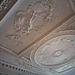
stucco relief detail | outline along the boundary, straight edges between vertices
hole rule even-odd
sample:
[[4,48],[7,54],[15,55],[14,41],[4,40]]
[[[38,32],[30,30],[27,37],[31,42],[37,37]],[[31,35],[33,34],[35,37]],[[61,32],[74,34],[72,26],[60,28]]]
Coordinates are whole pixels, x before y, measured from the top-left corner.
[[63,64],[64,64],[68,61],[69,63],[69,59],[70,61],[73,57],[74,59],[75,50],[74,52],[75,46],[74,48],[75,42],[75,35],[61,35],[63,36],[59,36],[52,39],[48,41],[38,48],[34,56],[34,59],[36,63],[42,66],[57,66]]
[[0,64],[2,67],[7,69],[8,68],[13,71],[15,70],[17,72],[25,73],[30,74],[39,75],[37,74],[26,70],[26,69],[19,67],[13,65],[2,61],[3,60],[0,60]]
[[[66,70],[72,67],[75,66],[75,63],[74,63],[74,57],[72,61],[69,61],[69,62],[57,66],[55,67],[53,66],[53,67],[52,66],[49,66],[47,67],[47,65],[44,66],[40,65],[35,62],[35,56],[37,51],[44,43],[46,43],[47,41],[51,39],[45,40],[45,42],[42,43],[41,45],[39,40],[39,44],[35,45],[35,46],[31,52],[30,58],[32,63],[33,63],[34,66],[38,67],[39,66],[40,67],[52,68],[53,69],[54,68],[57,72],[62,72],[62,71]],[[61,31],[61,32],[59,32],[59,34],[57,34],[57,35],[55,34],[56,36],[53,37],[61,36],[61,35],[68,35],[70,34],[75,36],[75,31],[74,30]],[[68,39],[68,41],[72,41],[70,43],[72,42],[73,45],[75,50],[75,46],[74,46],[75,45],[75,40],[74,41],[72,39],[70,40]],[[56,56],[59,56],[60,55],[61,56],[62,54],[65,53],[65,52],[62,51],[63,53],[60,52],[56,53]],[[36,60],[38,60],[38,63],[40,59],[39,58],[37,59]],[[39,53],[40,55],[42,55],[42,53]],[[46,53],[44,52],[44,56],[47,52]],[[63,41],[65,38],[62,39]],[[44,50],[45,48],[41,50]],[[65,66],[67,66],[66,68]],[[57,40],[56,40],[57,43]],[[41,58],[40,56],[39,57]],[[67,59],[65,61],[67,60]],[[41,60],[41,61],[43,61]],[[48,44],[49,45],[49,44]],[[38,47],[37,46],[38,46]],[[45,47],[45,46],[44,47]],[[46,48],[47,49],[47,48]],[[41,51],[40,51],[41,52]],[[48,52],[49,53],[49,52]],[[74,53],[74,52],[73,52]],[[48,54],[47,54],[48,55]],[[68,58],[69,59],[69,58]],[[64,68],[64,69],[63,69]],[[60,70],[61,69],[61,70]]]
[[75,34],[75,31],[73,30],[69,30],[65,31],[67,30],[64,31],[65,27],[66,29],[68,25],[69,27],[71,23],[75,22],[75,16],[72,17],[60,26],[54,30],[54,31],[47,35],[39,41],[27,49],[27,50],[20,54],[22,56],[24,56],[25,52],[28,51],[36,50],[43,44],[47,41],[54,37],[61,35],[65,34],[63,35],[70,34]]
[[[34,51],[37,50],[40,46],[49,40],[54,37],[56,37],[60,35],[67,35],[68,34],[75,35],[75,31],[73,30],[61,31],[65,29],[63,28],[67,28],[67,25],[68,27],[71,23],[75,22],[75,16],[72,17],[59,27],[53,31],[53,32],[49,34],[41,40],[36,43],[33,45],[31,45],[33,46],[26,50],[30,51]],[[24,51],[22,54],[24,55]],[[33,65],[37,66],[34,64],[33,64]],[[32,63],[34,63],[33,61]]]
[[[32,69],[33,68],[34,69],[34,68],[38,68],[32,65],[31,61],[26,58],[23,57],[18,57],[19,56],[8,50],[6,50],[5,48],[2,47],[0,47],[0,53],[4,52],[6,54],[2,56],[5,56],[7,54],[9,55],[9,58],[11,56],[15,57],[15,59],[13,58],[10,61],[12,61],[18,65],[25,67],[25,68],[29,68]],[[20,67],[19,69],[17,67],[12,66],[11,64],[8,64],[7,63],[5,64],[5,63],[1,62],[2,61],[1,59],[3,58],[0,58],[0,64],[8,68],[16,69],[17,70],[18,69],[18,70],[22,70],[23,71]],[[9,60],[6,58],[5,61]],[[17,69],[16,68],[17,68]]]
[[[58,31],[59,30],[60,32],[63,25],[63,29],[68,25],[69,25],[73,22],[75,21],[75,16],[74,16],[62,25],[59,27],[57,31],[55,29],[56,33],[51,34],[53,35],[49,34],[41,40],[36,43],[33,45],[32,44],[32,48],[31,46],[28,50],[27,48],[28,51],[37,50],[41,45],[47,41],[52,37],[55,35],[56,35],[56,34]],[[4,52],[14,56],[16,55],[11,53],[13,52],[10,52],[4,48],[1,47],[0,51],[4,51]],[[75,33],[74,31],[69,31],[71,32],[68,31],[64,33],[66,34],[73,33],[71,34]],[[23,51],[23,53],[21,55],[25,53]],[[59,35],[58,33],[57,35]],[[61,34],[62,34],[62,33],[61,32]]]
[[24,43],[20,41],[22,40],[18,40],[25,35],[30,34],[31,31],[36,31],[37,30],[44,25],[46,25],[44,24],[51,20],[52,14],[53,16],[54,5],[52,1],[50,0],[45,0],[47,1],[43,0],[39,0],[41,1],[36,2],[32,5],[29,5],[26,10],[27,11],[20,11],[16,13],[15,22],[13,26],[13,33],[11,33],[4,36],[9,38],[10,41],[11,39],[15,40],[15,44],[13,40],[12,45],[15,45],[15,47],[18,46],[22,45]]
[[[33,49],[38,49],[42,44],[54,37],[57,36],[65,34],[65,35],[68,34],[75,34],[75,31],[74,30],[70,30],[64,31],[65,27],[66,29],[68,25],[69,27],[71,23],[75,22],[75,16],[72,17],[60,26],[52,32],[46,36],[44,38],[33,45],[31,45],[33,46],[28,49],[33,50],[31,49],[35,50]],[[63,30],[63,31],[62,32],[62,30]],[[65,32],[65,33],[64,34],[64,32]]]

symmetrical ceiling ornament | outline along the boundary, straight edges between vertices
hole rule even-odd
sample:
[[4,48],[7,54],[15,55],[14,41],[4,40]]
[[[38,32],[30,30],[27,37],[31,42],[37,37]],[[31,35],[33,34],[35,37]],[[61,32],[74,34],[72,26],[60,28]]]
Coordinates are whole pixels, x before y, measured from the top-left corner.
[[[35,30],[34,31],[41,27],[42,26],[50,20],[53,13],[54,6],[53,5],[52,1],[50,0],[41,0],[37,2],[36,1],[33,5],[29,5],[26,10],[27,11],[20,11],[16,13],[15,22],[13,26],[13,33],[7,35],[5,36],[9,38],[10,36],[10,38],[19,39],[17,38],[24,36],[22,35],[30,33],[31,30]],[[20,43],[21,45],[21,42],[17,42]]]
[[64,36],[60,36],[52,39],[42,45],[36,52],[34,58],[36,63],[43,66],[54,66],[58,65],[63,64],[68,61],[75,57],[75,35],[62,35]]
[[[29,71],[35,72],[35,70],[39,69],[40,71],[37,72],[39,72],[41,71],[42,67],[46,67],[46,69],[43,70],[49,70],[46,72],[50,72],[52,68],[53,74],[55,71],[55,70],[53,71],[54,67],[67,63],[69,61],[74,58],[75,54],[75,31],[71,30],[67,31],[61,31],[62,30],[63,30],[68,27],[67,26],[71,25],[71,23],[75,22],[75,18],[74,13],[72,9],[71,7],[70,9],[70,4],[68,0],[57,0],[59,1],[52,0],[54,1],[48,0],[39,0],[36,2],[35,0],[31,1],[33,2],[32,5],[28,5],[27,9],[25,11],[21,10],[15,13],[15,20],[14,24],[9,21],[12,19],[10,19],[13,15],[9,17],[0,30],[1,34],[0,39],[0,53],[6,54],[4,55],[1,54],[1,59],[4,58],[4,60],[5,60],[11,63],[11,62],[20,66],[22,66],[20,70],[25,71],[24,69],[26,69]],[[20,69],[18,68],[13,66],[11,67],[17,70],[17,69],[19,70]],[[65,9],[64,8],[61,12],[60,8],[63,7],[63,4]],[[25,58],[26,55],[29,59]],[[6,56],[8,57],[9,55],[9,58],[6,58]],[[9,25],[5,25],[6,23]],[[47,33],[48,35],[44,34]],[[5,26],[7,27],[5,28],[4,26]],[[47,28],[48,30],[48,31],[46,30]],[[3,64],[2,62],[1,66]],[[62,13],[65,12],[64,14]],[[34,35],[37,34],[39,35]],[[8,67],[10,66],[9,64]],[[22,0],[24,1],[26,0]],[[48,24],[46,24],[47,22]],[[59,32],[60,30],[61,32]],[[42,33],[43,31],[43,35]],[[28,53],[28,57],[27,55]],[[16,59],[17,57],[17,61]],[[22,6],[22,3],[21,4]],[[48,22],[49,20],[49,23]],[[62,26],[59,26],[60,25]],[[56,28],[57,27],[59,28]],[[44,32],[45,31],[47,32]]]

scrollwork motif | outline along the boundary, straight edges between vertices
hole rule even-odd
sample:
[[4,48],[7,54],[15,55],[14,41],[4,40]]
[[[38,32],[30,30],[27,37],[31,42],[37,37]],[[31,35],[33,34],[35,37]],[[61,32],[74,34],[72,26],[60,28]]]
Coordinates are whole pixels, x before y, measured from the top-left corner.
[[25,35],[30,34],[31,31],[36,31],[37,30],[50,20],[51,20],[51,18],[53,14],[54,6],[52,2],[53,1],[48,0],[44,1],[46,0],[42,0],[40,1],[39,1],[33,4],[34,5],[29,5],[27,9],[25,10],[27,11],[21,11],[17,12],[15,19],[15,22],[13,26],[13,31],[12,35],[11,33],[6,35],[5,37],[8,37],[9,39],[13,39],[12,38],[17,40],[17,43],[19,44],[15,45],[15,47],[19,45],[20,44],[22,44],[20,40],[18,39],[21,38]]

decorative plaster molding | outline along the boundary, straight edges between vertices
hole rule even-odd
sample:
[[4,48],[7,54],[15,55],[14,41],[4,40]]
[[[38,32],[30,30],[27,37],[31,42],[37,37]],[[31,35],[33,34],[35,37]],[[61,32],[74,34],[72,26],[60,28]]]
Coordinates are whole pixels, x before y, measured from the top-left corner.
[[[10,0],[2,0],[0,4],[0,21],[11,8],[17,0],[12,0],[14,1]],[[11,4],[11,5],[10,6],[10,4]]]
[[[32,31],[36,31],[46,23],[50,20],[51,20],[52,15],[53,17],[54,6],[53,2],[50,0],[45,0],[47,1],[43,0],[41,0],[36,2],[32,5],[29,5],[26,10],[27,11],[20,11],[16,13],[15,22],[13,26],[13,33],[7,34],[4,36],[9,38],[8,39],[11,41],[11,39],[16,40],[16,43],[14,44],[15,46],[16,47],[23,44],[23,42],[19,39],[21,38],[25,35],[31,34],[29,33]],[[40,5],[40,9],[39,7]],[[39,25],[38,23],[39,21]],[[13,46],[13,43],[12,44]]]
[[[29,45],[33,44],[33,42],[35,42],[35,40],[39,39],[38,37],[37,39],[33,40],[33,42],[31,42],[27,45],[27,44],[25,44],[25,42],[23,42],[23,40],[21,39],[24,38],[25,36],[27,40],[27,36],[26,36],[23,34],[23,38],[22,35],[21,35],[19,33],[18,34],[11,34],[11,33],[14,33],[13,31],[12,32],[9,30],[9,34],[7,33],[7,34],[5,34],[6,37],[3,36],[5,40],[5,39],[8,40],[10,45],[12,45],[12,46],[14,49],[10,48],[10,46],[9,47],[6,45],[6,46],[16,53],[19,54],[24,51],[24,49],[25,49],[30,46]],[[23,15],[23,11],[21,11],[19,13],[17,13],[17,17],[18,15],[21,15],[21,16]],[[30,37],[31,36],[31,34],[36,33],[36,32],[31,32],[31,34],[28,37],[30,37],[29,39],[33,37]],[[53,14],[56,13],[56,9],[54,9],[54,11],[52,12]],[[53,19],[54,16],[51,16],[51,18]],[[6,37],[8,37],[10,39],[10,41]],[[42,34],[40,33],[41,35],[39,37],[41,37]],[[19,34],[20,36],[18,37],[18,34]],[[18,27],[15,25],[15,27]],[[21,25],[19,26],[21,28]],[[16,28],[16,29],[19,29],[19,28]],[[19,37],[22,37],[22,38],[19,38]],[[13,39],[12,41],[11,39]],[[24,44],[26,45],[24,46]],[[23,47],[22,49],[21,47]],[[14,49],[16,49],[16,51]],[[50,1],[50,0],[47,1]],[[57,4],[56,7],[57,7]],[[22,17],[19,17],[22,18]],[[53,6],[53,4],[52,5]],[[27,10],[29,10],[27,9]],[[15,40],[15,39],[17,39]],[[45,1],[45,0],[44,0]],[[58,2],[57,2],[58,3]],[[55,3],[54,4],[55,4]],[[53,13],[54,12],[54,13]],[[21,14],[22,14],[22,15]],[[47,17],[48,18],[48,17]],[[19,19],[18,19],[19,20]],[[10,21],[10,20],[9,20]],[[52,21],[52,20],[51,20]],[[45,26],[45,25],[44,25]],[[50,25],[49,25],[50,26]],[[47,27],[48,27],[48,26]],[[13,27],[12,27],[13,28]],[[33,27],[32,27],[33,28]],[[15,29],[14,29],[15,30]],[[39,31],[39,30],[38,30]],[[20,48],[21,48],[21,49]]]
[[0,47],[0,51],[3,52],[4,52],[10,55],[17,57],[17,55],[13,52],[1,46]]
[[63,70],[63,72],[67,70],[68,69],[75,67],[75,59],[70,62],[70,63],[63,66],[55,70],[58,72],[62,72]]
[[[58,36],[60,33],[63,34],[64,34],[58,31],[60,31],[63,30],[66,27],[68,26],[75,21],[75,16],[74,16],[67,21],[66,21],[66,23],[62,24],[60,27],[57,28],[58,28],[33,45],[32,45],[32,47],[30,47],[30,49],[29,48],[27,49],[27,53],[28,51],[37,50],[41,45],[53,37]],[[0,47],[0,51],[2,51],[9,54],[9,55],[16,56],[17,57],[17,55],[6,49],[6,48]],[[20,61],[18,60],[19,63],[18,64],[23,66],[26,66],[31,68],[36,66],[33,66],[31,64],[28,65],[27,64],[23,63],[24,61],[22,61],[20,60]],[[73,33],[72,34],[75,33],[75,31],[67,31],[67,32],[65,32],[65,34]],[[23,53],[22,56],[24,55],[24,51]],[[64,32],[64,31],[63,31]],[[59,33],[58,33],[59,32]],[[29,50],[28,50],[29,49]],[[20,61],[21,61],[21,62]],[[36,68],[37,68],[37,67]]]
[[[33,45],[31,46],[33,47],[29,47],[26,51],[19,55],[18,55],[19,56],[22,55],[20,56],[24,56],[24,53],[29,51],[36,50],[44,43],[50,39],[54,37],[59,35],[59,33],[58,32],[64,29],[64,28],[68,26],[75,21],[75,16],[74,16],[71,18],[63,24],[56,29],[52,32],[39,41]],[[9,54],[9,55],[16,56],[17,56],[16,54],[15,54],[8,50],[2,47],[0,47],[0,51],[2,51]],[[23,67],[23,62],[19,65],[22,65]],[[70,33],[68,32],[64,34],[68,34],[67,33],[69,34]],[[32,68],[30,64],[28,67],[30,66]],[[60,32],[60,33],[61,33],[62,32]],[[6,64],[5,63],[5,65],[6,65]],[[24,65],[25,65],[25,64],[24,63]],[[15,67],[15,69],[16,69],[16,68]]]
[[71,25],[71,23],[75,22],[75,15],[73,16],[64,23],[57,28],[53,31],[51,32],[43,38],[36,43],[34,44],[26,50],[17,56],[22,57],[26,54],[24,53],[26,53],[33,50],[37,50],[41,45],[52,38],[57,36],[61,34],[68,34],[75,34],[75,33],[74,29],[72,32],[72,30],[68,31],[65,31],[66,32],[64,33],[64,31],[63,32],[59,32],[61,31],[65,29],[66,28]]
[[[27,67],[30,68],[35,67],[36,69],[36,67],[31,65],[31,63],[28,59],[24,58],[18,58],[18,56],[16,54],[5,48],[0,46],[0,53],[3,52],[9,55],[10,56],[8,57],[13,56],[17,59],[15,60],[16,59],[9,60],[11,61],[15,61],[15,63],[21,66]],[[7,57],[5,60],[7,61]],[[4,56],[4,55],[3,54],[3,56]],[[1,58],[0,57],[0,59],[1,59]],[[8,62],[9,62],[10,61],[8,61]]]
[[[64,29],[71,25],[71,23],[75,22],[75,16],[72,17],[60,26],[57,28],[52,32],[39,41],[33,45],[20,55],[21,56],[23,57],[25,54],[26,53],[29,51],[36,50],[43,44],[52,38],[62,35],[71,34],[71,35],[74,34],[75,36],[75,30],[69,30],[65,31],[67,30],[64,31]],[[60,65],[60,67],[61,67],[61,66]]]
[[0,65],[5,68],[7,69],[11,69],[10,70],[19,72],[24,73],[35,75],[39,75],[38,74],[31,72],[30,72],[25,69],[18,66],[13,65],[5,62],[5,61],[0,60]]

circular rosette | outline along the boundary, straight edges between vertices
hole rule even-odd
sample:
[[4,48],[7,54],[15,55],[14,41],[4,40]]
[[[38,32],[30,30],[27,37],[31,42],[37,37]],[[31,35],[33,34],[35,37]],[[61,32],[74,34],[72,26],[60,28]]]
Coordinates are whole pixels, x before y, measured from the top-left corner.
[[35,54],[34,59],[36,63],[37,64],[43,66],[55,66],[63,64],[68,62],[75,57],[75,35],[62,35],[57,37],[56,37],[48,41],[38,48],[38,49]]

